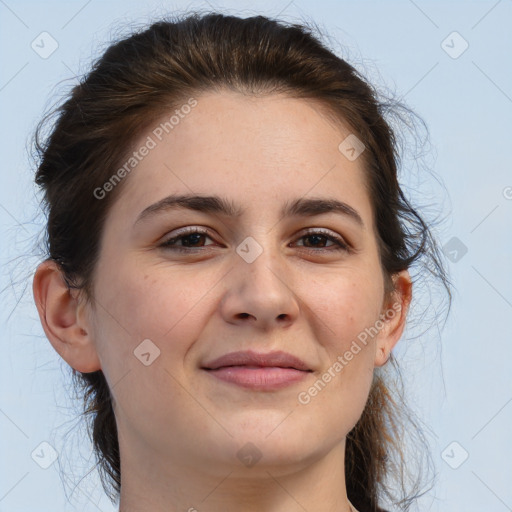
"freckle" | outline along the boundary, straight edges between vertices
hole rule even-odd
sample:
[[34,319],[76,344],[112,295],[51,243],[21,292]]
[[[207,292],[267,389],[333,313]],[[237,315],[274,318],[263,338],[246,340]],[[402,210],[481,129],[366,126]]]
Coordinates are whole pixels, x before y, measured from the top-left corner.
[[145,275],[144,278],[145,281],[148,277],[148,275]]

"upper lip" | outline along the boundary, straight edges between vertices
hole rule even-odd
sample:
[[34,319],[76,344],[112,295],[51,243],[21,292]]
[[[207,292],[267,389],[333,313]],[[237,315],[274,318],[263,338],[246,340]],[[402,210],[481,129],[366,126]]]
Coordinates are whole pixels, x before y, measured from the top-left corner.
[[237,351],[222,356],[203,365],[203,369],[213,370],[221,367],[234,366],[250,366],[273,367],[292,368],[304,371],[312,371],[306,363],[299,358],[283,351],[276,351],[268,353],[259,353],[252,351]]

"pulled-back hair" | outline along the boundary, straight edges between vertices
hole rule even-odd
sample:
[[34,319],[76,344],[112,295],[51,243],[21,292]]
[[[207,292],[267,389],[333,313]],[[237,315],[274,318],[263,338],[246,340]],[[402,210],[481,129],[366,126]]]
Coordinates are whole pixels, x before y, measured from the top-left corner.
[[[261,16],[244,18],[215,14],[195,14],[156,23],[110,46],[55,113],[56,119],[50,134],[43,141],[39,135],[36,143],[39,159],[36,182],[45,192],[44,201],[48,212],[47,235],[47,256],[59,264],[70,287],[82,289],[90,299],[94,295],[93,280],[104,222],[111,206],[123,189],[124,179],[106,197],[98,198],[95,192],[108,181],[126,158],[134,141],[152,123],[201,92],[228,89],[248,95],[284,94],[294,98],[313,99],[334,119],[354,133],[364,144],[363,162],[387,293],[392,292],[392,275],[421,260],[426,260],[426,268],[441,280],[449,293],[448,282],[436,243],[428,226],[407,200],[398,182],[399,151],[395,135],[385,117],[392,104],[379,100],[377,92],[351,65],[328,49],[306,25],[289,24]],[[346,439],[345,473],[348,498],[360,511],[377,511],[384,496],[406,511],[418,494],[418,483],[406,488],[407,463],[400,444],[404,419],[411,419],[400,391],[387,382],[384,373],[376,370],[367,403],[360,419]],[[104,488],[113,501],[119,496],[121,485],[120,452],[111,394],[102,370],[84,374],[73,369],[74,382],[84,395],[84,408]],[[391,354],[391,364],[399,373],[396,361]]]

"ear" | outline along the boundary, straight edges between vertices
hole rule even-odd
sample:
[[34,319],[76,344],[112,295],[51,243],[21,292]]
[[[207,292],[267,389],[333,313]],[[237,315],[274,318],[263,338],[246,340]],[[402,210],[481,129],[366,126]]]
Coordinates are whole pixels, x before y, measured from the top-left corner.
[[394,290],[384,304],[381,312],[380,319],[383,325],[378,334],[376,340],[375,367],[382,367],[388,360],[392,350],[399,340],[405,327],[407,314],[412,297],[412,282],[408,271],[404,270],[399,272],[393,276]]
[[49,341],[62,358],[73,368],[83,373],[89,373],[102,369],[91,334],[92,330],[88,324],[87,317],[87,310],[88,306],[77,291],[69,288],[64,279],[62,271],[57,263],[52,260],[47,260],[38,266],[33,279],[33,293],[42,326]]

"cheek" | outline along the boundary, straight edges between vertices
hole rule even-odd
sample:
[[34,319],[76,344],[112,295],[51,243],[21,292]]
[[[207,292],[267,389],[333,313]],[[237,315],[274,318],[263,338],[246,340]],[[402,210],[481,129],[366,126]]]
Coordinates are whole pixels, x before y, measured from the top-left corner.
[[103,268],[103,275],[112,277],[103,279],[101,273],[97,274],[96,302],[100,304],[96,333],[102,350],[109,359],[126,359],[134,356],[133,352],[143,340],[150,339],[161,351],[161,356],[171,353],[174,367],[179,361],[176,357],[184,354],[193,340],[197,338],[203,325],[209,290],[213,289],[221,276],[190,269],[171,269],[166,265],[145,266],[141,265],[121,263],[114,268]]
[[384,290],[382,281],[379,277],[378,270],[368,272],[369,265],[366,269],[356,268],[347,268],[335,273],[331,273],[315,280],[315,282],[305,281],[302,286],[304,300],[314,311],[326,335],[321,337],[326,343],[329,349],[336,351],[344,350],[348,344],[367,328],[374,324],[379,317]]
[[147,418],[164,397],[167,404],[186,403],[190,398],[179,383],[186,380],[184,364],[187,353],[203,329],[208,298],[207,293],[221,277],[199,274],[191,269],[190,274],[163,266],[139,266],[119,263],[115,269],[104,267],[98,277],[95,289],[96,303],[102,305],[97,308],[95,332],[102,368],[113,395],[116,415],[132,418],[140,414]]
[[[325,282],[320,286],[307,288],[308,292],[309,302],[315,313],[317,329],[316,337],[326,355],[324,359],[325,363],[314,389],[305,390],[302,404],[310,400],[315,402],[312,408],[332,407],[340,413],[351,411],[356,419],[362,411],[369,392],[373,376],[375,352],[375,327],[378,320],[384,291],[377,267],[374,272],[364,272],[355,268],[331,279],[328,288]],[[335,414],[337,421],[342,417]]]

